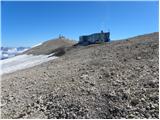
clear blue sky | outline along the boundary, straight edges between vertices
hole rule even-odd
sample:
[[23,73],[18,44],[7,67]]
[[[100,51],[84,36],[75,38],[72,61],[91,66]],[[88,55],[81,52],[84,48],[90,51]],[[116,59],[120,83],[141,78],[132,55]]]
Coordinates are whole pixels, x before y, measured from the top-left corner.
[[158,2],[153,1],[151,2],[103,2],[70,2],[55,2],[51,1],[45,2],[35,2],[31,1],[25,2],[8,2],[4,1],[6,2],[2,2],[2,10],[1,15],[2,24],[1,22],[2,28],[2,46],[10,46],[14,47],[23,46],[32,46],[43,41],[58,37],[60,33],[68,38],[78,40],[80,35],[90,34],[93,33],[98,32],[102,29],[105,31],[110,30],[111,34],[111,40],[121,39],[131,37],[137,35],[158,31]]

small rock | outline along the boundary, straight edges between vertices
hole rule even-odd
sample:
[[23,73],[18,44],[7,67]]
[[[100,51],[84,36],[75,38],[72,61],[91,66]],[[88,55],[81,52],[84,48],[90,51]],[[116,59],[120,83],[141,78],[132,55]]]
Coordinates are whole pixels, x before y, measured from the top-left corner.
[[73,77],[71,80],[73,83],[75,81]]
[[87,74],[83,74],[83,75],[79,77],[82,79],[87,79],[88,77],[88,75]]
[[22,76],[22,80],[25,80],[27,78],[23,77]]
[[128,104],[126,107],[127,109],[131,109],[133,107]]
[[148,105],[146,108],[146,110],[150,110],[150,106]]
[[127,117],[132,118],[134,118],[134,116],[135,115],[131,114]]
[[99,78],[100,79],[104,78],[100,75]]
[[148,84],[150,87],[154,88],[156,85],[155,81],[149,81]]
[[114,86],[118,86],[119,84],[115,81],[113,81],[112,84]]
[[128,60],[124,58],[124,62],[126,62]]
[[149,118],[151,116],[147,113],[143,114],[146,118]]
[[94,83],[90,83],[91,86],[95,86],[95,84]]
[[112,77],[114,74],[114,72],[113,72],[110,73]]
[[90,83],[88,81],[84,81],[85,85],[86,84]]
[[137,99],[132,99],[131,101],[131,105],[134,106],[136,106],[139,102],[139,100]]
[[142,100],[140,101],[145,102],[145,99],[143,98],[140,99]]
[[152,104],[150,104],[150,108],[153,109],[155,109],[155,106]]
[[142,58],[139,56],[135,58],[137,59],[135,60],[140,60]]

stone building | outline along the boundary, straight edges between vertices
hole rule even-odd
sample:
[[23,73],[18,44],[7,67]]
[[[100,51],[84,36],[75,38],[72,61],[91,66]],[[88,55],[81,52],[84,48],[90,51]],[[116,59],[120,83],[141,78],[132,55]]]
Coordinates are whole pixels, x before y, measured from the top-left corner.
[[110,32],[105,32],[101,31],[100,33],[95,33],[90,35],[80,36],[78,44],[83,45],[96,44],[96,43],[109,42],[110,40]]

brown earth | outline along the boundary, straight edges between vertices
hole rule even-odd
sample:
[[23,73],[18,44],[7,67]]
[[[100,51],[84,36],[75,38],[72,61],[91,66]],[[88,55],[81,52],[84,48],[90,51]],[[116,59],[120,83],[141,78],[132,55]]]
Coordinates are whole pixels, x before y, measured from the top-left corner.
[[108,43],[99,44],[82,47],[76,47],[70,50],[64,55],[52,61],[27,69],[8,74],[2,75],[1,86],[1,117],[4,118],[94,118],[143,118],[159,118],[159,58],[158,54],[159,40],[159,33],[153,33],[131,38],[120,41],[116,41]]

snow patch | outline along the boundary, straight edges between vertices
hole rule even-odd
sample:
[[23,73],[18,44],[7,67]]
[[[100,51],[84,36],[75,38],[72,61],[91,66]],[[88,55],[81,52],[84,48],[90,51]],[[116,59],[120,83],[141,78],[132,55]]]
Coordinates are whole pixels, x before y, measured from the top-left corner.
[[44,62],[46,62],[54,59],[58,57],[52,56],[54,57],[49,57],[52,55],[40,55],[36,56],[30,55],[23,54],[25,55],[19,55],[8,59],[2,60],[0,60],[1,71],[0,74],[10,73],[15,71],[24,69],[38,65]]
[[40,44],[37,44],[31,47],[31,48],[36,47],[40,45],[42,45],[42,43],[38,43]]

